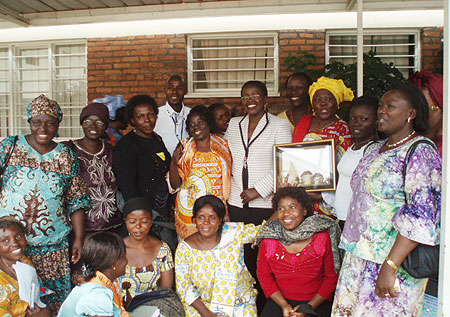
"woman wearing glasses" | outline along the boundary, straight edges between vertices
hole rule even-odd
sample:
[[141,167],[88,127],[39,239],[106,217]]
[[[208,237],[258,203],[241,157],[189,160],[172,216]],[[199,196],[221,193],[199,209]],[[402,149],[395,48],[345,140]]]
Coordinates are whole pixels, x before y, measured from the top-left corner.
[[102,231],[110,231],[118,233],[119,229],[122,224],[122,217],[116,203],[116,193],[118,188],[113,170],[113,147],[103,139],[109,123],[109,112],[107,107],[101,103],[92,103],[82,109],[80,116],[80,122],[85,136],[81,139],[65,142],[74,151],[78,158],[80,163],[80,172],[83,179],[87,185],[92,201],[92,205],[90,209],[86,211],[85,222],[85,229],[87,233]]
[[[231,118],[225,137],[228,141],[233,158],[230,194],[228,201],[230,220],[234,222],[241,222],[259,225],[272,214],[271,202],[273,191],[273,145],[291,142],[292,135],[289,121],[270,114],[267,110],[268,102],[266,85],[259,81],[247,81],[241,89],[241,103],[246,109],[247,114],[242,117]],[[256,280],[256,266],[257,250],[246,245],[245,250],[245,263]]]

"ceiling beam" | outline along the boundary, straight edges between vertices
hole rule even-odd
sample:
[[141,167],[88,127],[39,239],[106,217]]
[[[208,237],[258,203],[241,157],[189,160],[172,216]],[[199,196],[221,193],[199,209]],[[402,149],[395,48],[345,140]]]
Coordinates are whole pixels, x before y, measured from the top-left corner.
[[0,17],[8,21],[12,22],[21,26],[25,26],[26,27],[30,26],[30,22],[29,19],[25,18],[18,14],[14,11],[7,7],[1,4],[0,5]]
[[356,1],[357,0],[347,0],[346,9],[346,11],[350,11],[354,8]]

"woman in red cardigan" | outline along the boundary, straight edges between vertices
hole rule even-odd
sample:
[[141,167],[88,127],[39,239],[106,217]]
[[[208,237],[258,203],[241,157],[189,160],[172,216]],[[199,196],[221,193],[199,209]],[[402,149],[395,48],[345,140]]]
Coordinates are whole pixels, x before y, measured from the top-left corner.
[[337,247],[340,235],[340,230],[337,224],[330,218],[324,215],[312,215],[312,210],[308,195],[303,188],[295,187],[286,187],[278,190],[273,198],[273,209],[277,211],[278,221],[268,221],[262,229],[257,241],[260,245],[257,263],[257,273],[259,281],[265,294],[268,299],[261,316],[271,317],[306,316],[315,312],[320,316],[330,316],[331,310],[331,304],[336,286],[340,264],[339,252]]

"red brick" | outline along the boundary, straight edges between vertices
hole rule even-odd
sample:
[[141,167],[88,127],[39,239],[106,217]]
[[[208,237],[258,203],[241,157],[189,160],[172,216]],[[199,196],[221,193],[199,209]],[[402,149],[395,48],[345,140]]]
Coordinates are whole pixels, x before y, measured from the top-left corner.
[[314,35],[311,33],[300,33],[300,38],[314,38]]

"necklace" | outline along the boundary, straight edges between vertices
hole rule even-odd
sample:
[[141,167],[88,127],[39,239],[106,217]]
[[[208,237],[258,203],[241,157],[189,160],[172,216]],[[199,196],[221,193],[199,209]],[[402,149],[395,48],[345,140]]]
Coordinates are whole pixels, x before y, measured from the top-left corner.
[[392,148],[397,146],[403,143],[415,134],[416,132],[414,129],[411,133],[404,138],[395,143],[391,144],[386,143],[386,144],[388,148]]
[[8,265],[4,259],[2,258],[4,257],[1,258],[3,263],[10,269],[11,273],[13,273],[14,276],[17,276],[15,270],[11,267],[13,266]]

